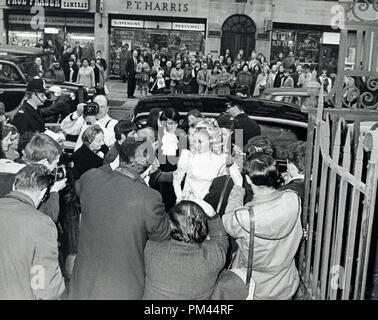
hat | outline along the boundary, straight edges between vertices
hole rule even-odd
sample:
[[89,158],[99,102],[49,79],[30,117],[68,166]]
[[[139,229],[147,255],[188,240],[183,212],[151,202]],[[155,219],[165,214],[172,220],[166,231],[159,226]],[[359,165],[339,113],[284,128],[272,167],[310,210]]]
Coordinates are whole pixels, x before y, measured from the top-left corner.
[[235,105],[239,105],[237,106],[242,107],[242,105],[243,99],[235,97],[236,96],[227,95],[226,97],[228,101],[227,100],[226,104],[230,104],[228,103]]
[[35,77],[28,83],[26,91],[28,92],[45,93],[46,91],[45,84],[42,78]]
[[58,86],[54,85],[52,86],[47,90],[50,92],[54,93],[55,96],[58,97],[62,96],[62,89]]

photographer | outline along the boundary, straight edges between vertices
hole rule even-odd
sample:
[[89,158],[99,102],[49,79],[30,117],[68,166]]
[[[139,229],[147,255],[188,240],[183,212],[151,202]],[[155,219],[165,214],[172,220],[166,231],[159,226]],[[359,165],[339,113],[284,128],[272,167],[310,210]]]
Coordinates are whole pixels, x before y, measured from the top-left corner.
[[[62,149],[58,143],[50,137],[44,134],[36,133],[32,138],[25,148],[23,158],[27,164],[21,164],[11,163],[5,164],[0,167],[0,173],[1,177],[0,182],[0,196],[4,196],[12,191],[12,185],[14,181],[15,175],[17,173],[28,164],[42,164],[47,168],[50,173],[54,173],[60,160]],[[54,183],[50,189],[50,196],[46,202],[42,203],[40,210],[53,219],[54,222],[57,222],[59,214],[59,194],[58,192],[64,189],[66,185],[66,179],[63,179]]]
[[[16,175],[13,190],[5,198],[0,200],[0,233],[1,237],[0,258],[0,299],[31,300],[47,300],[58,299],[64,291],[65,286],[58,261],[58,254],[57,231],[53,222],[38,210],[39,206],[50,186],[49,173],[45,166],[34,164],[25,167]],[[43,285],[36,286],[31,276],[35,275],[36,270],[43,270]]]
[[82,136],[85,130],[91,125],[98,124],[104,132],[104,141],[106,146],[111,147],[115,142],[114,126],[119,122],[108,115],[109,106],[108,99],[102,95],[97,95],[92,103],[86,104],[79,104],[76,111],[68,116],[62,121],[61,128],[67,136],[67,140],[72,141],[78,136],[75,146],[75,151],[79,149],[82,145]]

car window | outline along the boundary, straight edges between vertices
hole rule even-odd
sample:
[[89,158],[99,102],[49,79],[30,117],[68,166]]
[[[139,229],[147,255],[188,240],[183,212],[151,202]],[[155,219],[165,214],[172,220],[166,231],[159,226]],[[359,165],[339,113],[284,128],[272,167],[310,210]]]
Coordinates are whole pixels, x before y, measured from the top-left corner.
[[18,71],[13,65],[7,64],[2,64],[1,62],[0,67],[0,82],[3,83],[18,83],[21,81],[21,77]]

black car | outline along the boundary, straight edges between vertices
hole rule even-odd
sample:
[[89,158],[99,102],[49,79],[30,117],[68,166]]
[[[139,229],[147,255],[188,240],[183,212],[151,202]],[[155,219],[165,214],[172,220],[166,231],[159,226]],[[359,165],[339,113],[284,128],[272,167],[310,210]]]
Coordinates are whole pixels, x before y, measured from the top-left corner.
[[[276,159],[279,160],[281,166],[285,166],[284,145],[285,141],[307,141],[308,114],[301,111],[298,106],[281,102],[251,98],[247,99],[237,98],[244,109],[246,113],[250,118],[255,120],[260,126],[262,134],[268,137],[276,148]],[[188,112],[193,109],[198,109],[204,116],[217,118],[222,113],[226,112],[226,104],[228,101],[226,97],[216,96],[182,95],[158,95],[141,98],[132,111],[132,118],[138,127],[144,127],[150,111],[153,108],[173,108],[177,110],[181,117],[181,125],[184,120]]]
[[[28,73],[33,62],[36,56],[43,55],[42,51],[40,52],[34,48],[22,49],[27,51],[19,52],[17,48],[5,50],[4,46],[0,46],[0,101],[4,103],[7,116],[12,119],[21,105],[24,99],[27,85],[31,78]],[[77,104],[85,101],[88,95],[88,91],[82,86],[77,84],[66,82],[55,82],[48,79],[44,79],[46,83],[47,88],[55,84],[61,87],[63,91],[63,95],[68,95],[72,97],[72,106],[74,110]]]

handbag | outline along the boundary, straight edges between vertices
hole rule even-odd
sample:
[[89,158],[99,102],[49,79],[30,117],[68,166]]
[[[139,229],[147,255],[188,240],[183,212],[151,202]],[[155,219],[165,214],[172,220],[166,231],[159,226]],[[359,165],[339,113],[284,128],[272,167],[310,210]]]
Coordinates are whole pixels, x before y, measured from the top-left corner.
[[248,208],[250,219],[250,229],[249,250],[248,255],[247,270],[240,268],[232,268],[224,270],[221,272],[213,290],[210,300],[253,300],[255,289],[255,283],[252,278],[252,271],[253,257],[254,245],[255,223],[254,211],[252,207]]

